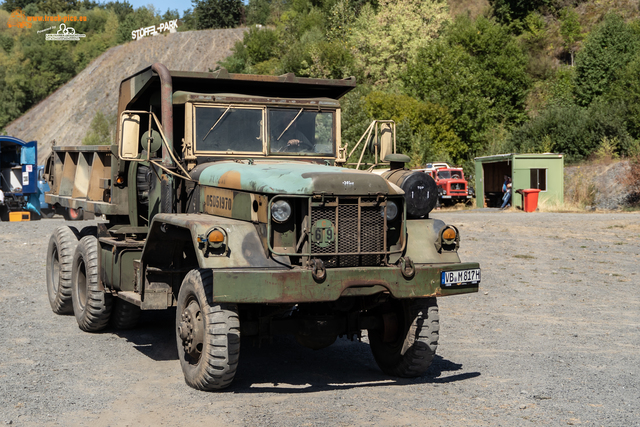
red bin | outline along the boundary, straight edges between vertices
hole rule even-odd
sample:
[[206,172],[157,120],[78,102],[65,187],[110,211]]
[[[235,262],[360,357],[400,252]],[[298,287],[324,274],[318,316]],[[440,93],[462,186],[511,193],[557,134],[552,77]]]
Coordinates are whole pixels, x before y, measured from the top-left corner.
[[524,201],[524,212],[533,212],[537,209],[538,199],[538,195],[541,190],[537,189],[524,189],[522,190]]

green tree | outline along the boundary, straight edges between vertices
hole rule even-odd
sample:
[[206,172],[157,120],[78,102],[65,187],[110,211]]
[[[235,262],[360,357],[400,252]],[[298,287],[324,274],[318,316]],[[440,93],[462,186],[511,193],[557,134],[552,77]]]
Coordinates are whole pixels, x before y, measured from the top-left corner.
[[449,19],[447,3],[441,0],[381,0],[378,14],[370,5],[365,5],[355,23],[349,42],[355,49],[356,64],[364,71],[364,75],[375,84],[390,84],[395,85],[404,71],[407,62],[414,60],[419,49],[437,37],[443,26]]
[[281,51],[279,45],[279,39],[276,31],[268,28],[260,28],[252,27],[244,37],[244,45],[246,46],[247,52],[252,63],[254,64],[268,60],[278,55]]
[[443,37],[422,49],[410,64],[403,80],[409,93],[423,100],[444,106],[455,119],[454,131],[473,153],[479,152],[487,143],[486,131],[500,123],[510,126],[526,121],[525,102],[531,82],[526,73],[527,57],[507,28],[487,18],[479,17],[474,21],[462,15],[449,27]]
[[160,17],[155,15],[155,11],[146,7],[139,7],[132,13],[127,14],[123,21],[120,22],[117,31],[117,43],[121,44],[132,40],[132,32],[137,29],[160,23],[161,19]]
[[244,13],[244,7],[241,0],[192,0],[194,11],[196,29],[227,28],[233,28],[238,26],[243,21]]
[[370,118],[379,120],[392,119],[399,125],[408,126],[408,138],[397,140],[398,151],[406,154],[410,154],[416,167],[435,157],[437,152],[440,157],[446,157],[457,162],[466,154],[467,147],[453,131],[454,120],[445,107],[429,102],[420,101],[407,95],[391,94],[378,91],[373,91],[365,99],[365,108]]
[[248,25],[252,25],[257,24],[266,25],[270,17],[271,13],[271,0],[249,0],[249,1],[246,7],[246,19]]
[[331,41],[339,41],[347,43],[350,38],[353,34],[353,25],[356,20],[356,12],[354,2],[350,0],[338,0],[330,10],[327,17],[327,38]]
[[125,19],[127,15],[133,13],[134,9],[132,5],[126,0],[122,1],[116,0],[118,1],[111,1],[104,4],[104,9],[112,9],[117,16],[120,23]]
[[587,38],[582,49],[576,54],[576,97],[579,104],[587,107],[596,98],[606,93],[616,79],[618,71],[625,68],[637,51],[638,38],[629,25],[618,15],[610,12],[605,18],[602,24],[597,27]]
[[87,22],[78,22],[75,26],[76,32],[86,34],[86,39],[82,43],[78,43],[73,51],[76,74],[81,71],[93,60],[110,48],[117,45],[118,37],[118,19],[117,15],[112,9],[106,10],[96,8],[87,12]]
[[578,43],[582,40],[581,27],[578,14],[573,8],[564,8],[560,15],[560,32],[563,39],[564,47],[570,54],[571,66],[574,66],[574,54],[578,47]]
[[173,20],[181,18],[178,9],[170,9],[168,8],[166,12],[162,15],[162,19],[164,22]]
[[553,4],[554,0],[488,0],[493,10],[493,14],[501,24],[509,25],[514,24],[517,29],[521,29],[521,22],[532,12],[547,8]]
[[33,0],[4,0],[4,1],[1,6],[2,8],[3,9],[9,12],[12,12],[17,9],[24,9],[28,4],[35,3],[35,1]]
[[[610,91],[606,98],[610,103],[620,103],[625,106],[622,112],[624,121],[630,134],[636,141],[640,139],[640,81],[637,76],[640,75],[640,54],[637,54],[620,73],[618,79],[613,83]],[[623,140],[622,151],[632,153],[634,149],[626,146]]]

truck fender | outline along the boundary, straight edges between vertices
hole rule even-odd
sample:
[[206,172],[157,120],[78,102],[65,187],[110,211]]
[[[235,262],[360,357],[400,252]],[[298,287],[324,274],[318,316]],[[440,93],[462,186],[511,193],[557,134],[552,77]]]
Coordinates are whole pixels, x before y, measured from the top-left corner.
[[449,263],[460,263],[460,259],[456,251],[446,251],[438,252],[435,244],[440,232],[446,225],[443,221],[436,219],[414,219],[412,220],[407,220],[407,249],[405,255],[411,258],[416,264]]
[[[266,236],[261,236],[259,231],[267,228],[250,222],[230,219],[203,214],[167,214],[163,213],[156,215],[152,221],[141,259],[144,264],[148,266],[166,267],[173,264],[175,259],[189,259],[189,252],[193,258],[191,268],[233,269],[238,268],[260,268],[287,269],[291,267],[288,257],[270,257],[266,251],[263,241]],[[224,247],[220,250],[210,250],[203,242],[207,237],[208,233],[215,229],[220,230],[225,236]]]

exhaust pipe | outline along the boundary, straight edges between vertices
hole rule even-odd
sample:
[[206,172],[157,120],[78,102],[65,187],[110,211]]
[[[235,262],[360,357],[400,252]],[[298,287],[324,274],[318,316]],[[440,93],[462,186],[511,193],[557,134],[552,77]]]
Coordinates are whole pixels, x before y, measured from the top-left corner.
[[[173,115],[172,92],[172,81],[170,73],[166,66],[160,63],[154,63],[150,69],[159,75],[161,86],[161,108],[162,124],[167,144],[162,144],[162,165],[173,170],[174,166],[170,153],[173,149]],[[161,196],[160,211],[163,213],[172,213],[174,204],[173,177],[163,172],[161,182]]]
[[165,135],[167,139],[167,145],[162,145],[162,165],[169,168],[175,167],[175,166],[170,155],[170,150],[173,150],[173,115],[172,92],[172,79],[169,71],[163,63],[154,63],[151,68],[151,69],[159,75],[161,86],[161,106],[162,124]]

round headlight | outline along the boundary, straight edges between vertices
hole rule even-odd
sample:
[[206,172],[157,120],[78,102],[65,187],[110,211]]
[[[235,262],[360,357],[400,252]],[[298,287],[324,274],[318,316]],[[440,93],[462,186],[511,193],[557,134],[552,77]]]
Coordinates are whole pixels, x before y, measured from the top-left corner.
[[288,220],[291,214],[291,207],[289,203],[283,200],[278,200],[272,204],[271,211],[272,217],[275,221],[280,223],[284,222]]
[[[398,213],[398,208],[396,204],[392,201],[387,201],[387,220],[390,221],[396,218],[396,217]],[[381,213],[384,217],[384,207],[381,207]]]

